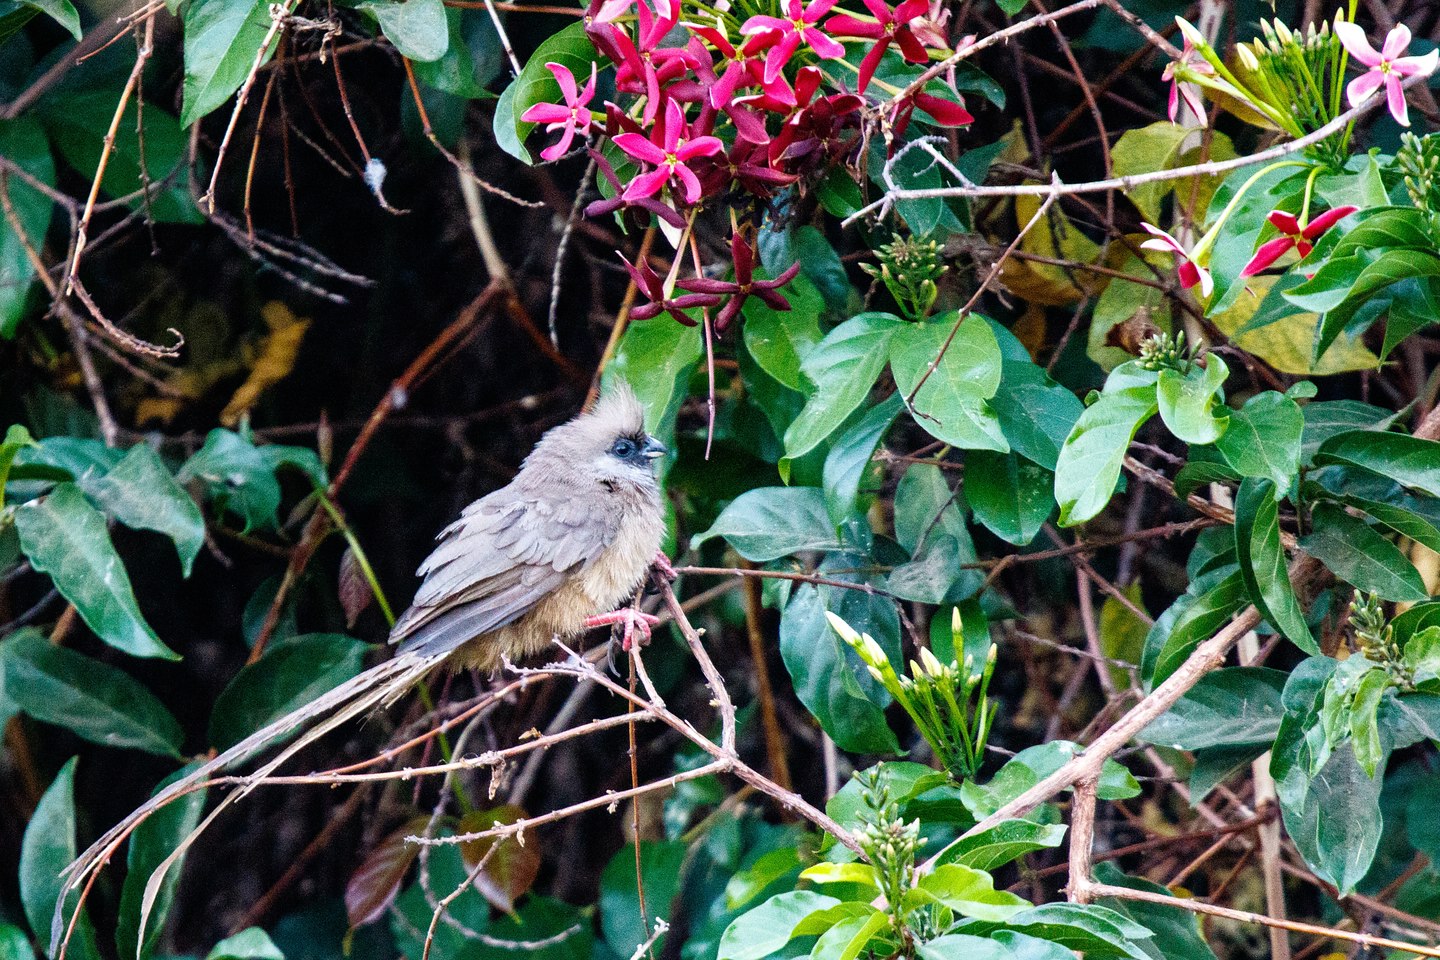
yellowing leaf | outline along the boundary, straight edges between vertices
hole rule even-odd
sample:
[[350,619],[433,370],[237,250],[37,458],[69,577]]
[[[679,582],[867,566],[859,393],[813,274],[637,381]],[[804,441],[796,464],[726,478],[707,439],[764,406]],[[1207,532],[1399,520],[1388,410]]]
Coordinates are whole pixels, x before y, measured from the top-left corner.
[[270,331],[256,346],[250,373],[246,380],[235,392],[220,415],[220,423],[231,427],[258,402],[264,391],[284,379],[292,371],[305,334],[312,321],[308,318],[299,318],[283,303],[271,301],[261,309],[262,318]]
[[1248,279],[1246,288],[1230,308],[1209,318],[1222,332],[1233,337],[1231,344],[1264,360],[1280,372],[1296,375],[1324,375],[1377,368],[1380,360],[1354,337],[1341,333],[1317,363],[1310,362],[1318,316],[1313,313],[1296,314],[1239,335],[1233,336],[1255,313],[1275,282],[1275,277],[1261,276]]
[[[1005,261],[1000,278],[1007,288],[1030,303],[1047,306],[1068,306],[1103,289],[1105,278],[1088,271],[1073,270],[1047,263],[1012,258]],[[1043,220],[1030,229],[1021,242],[1020,250],[1043,257],[1089,264],[1099,256],[1099,246],[1075,226],[1057,205],[1050,209]],[[1023,226],[1034,217],[1042,201],[1036,196],[1018,196],[1014,202],[1015,220]]]

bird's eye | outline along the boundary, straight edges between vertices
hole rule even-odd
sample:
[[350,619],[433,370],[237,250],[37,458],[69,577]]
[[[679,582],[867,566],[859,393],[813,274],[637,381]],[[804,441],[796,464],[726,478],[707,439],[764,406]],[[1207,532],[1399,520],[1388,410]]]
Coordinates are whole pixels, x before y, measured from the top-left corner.
[[612,445],[611,452],[614,456],[621,458],[627,458],[633,455],[637,448],[634,442],[626,438],[620,438]]

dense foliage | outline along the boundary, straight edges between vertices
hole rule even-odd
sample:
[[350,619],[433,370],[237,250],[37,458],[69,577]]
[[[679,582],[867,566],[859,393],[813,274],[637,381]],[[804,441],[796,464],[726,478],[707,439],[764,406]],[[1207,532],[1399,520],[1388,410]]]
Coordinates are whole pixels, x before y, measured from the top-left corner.
[[[123,10],[60,0],[0,0],[0,340],[5,355],[0,480],[0,701],[6,817],[0,958],[369,957],[991,958],[1291,956],[1385,950],[1440,957],[1440,402],[1440,148],[1435,9],[1420,0],[1344,4],[994,0],[592,0],[586,8],[493,0],[165,0]],[[388,656],[383,640],[432,536],[469,501],[504,482],[542,432],[619,378],[631,383],[671,453],[663,462],[675,570],[636,601],[669,622],[643,650],[568,650],[486,676],[444,673],[260,778],[222,778],[143,819],[78,874],[65,866],[159,787]]]

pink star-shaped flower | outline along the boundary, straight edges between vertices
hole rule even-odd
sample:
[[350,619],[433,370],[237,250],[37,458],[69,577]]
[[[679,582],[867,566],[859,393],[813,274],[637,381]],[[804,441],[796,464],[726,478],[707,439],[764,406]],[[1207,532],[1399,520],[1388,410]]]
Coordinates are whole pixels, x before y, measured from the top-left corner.
[[807,5],[802,5],[802,0],[787,0],[787,18],[759,15],[750,17],[741,28],[741,33],[747,36],[763,33],[774,34],[778,39],[766,56],[764,79],[766,83],[772,82],[802,44],[808,45],[821,59],[832,59],[844,56],[844,46],[824,33],[817,24],[831,9],[838,0],[813,0]]
[[929,10],[929,0],[904,0],[892,11],[883,0],[862,0],[877,20],[872,23],[843,12],[830,18],[825,27],[834,35],[874,39],[875,43],[867,53],[861,63],[857,80],[857,91],[863,92],[872,78],[890,44],[896,43],[905,61],[911,64],[925,62],[929,58],[925,48],[910,26],[911,21],[926,15]]
[[584,89],[578,92],[575,79],[570,69],[558,63],[548,62],[544,65],[552,72],[561,91],[563,104],[539,103],[528,108],[521,116],[521,121],[546,124],[548,132],[563,130],[560,141],[541,151],[541,157],[547,161],[556,159],[567,152],[576,136],[586,136],[594,119],[587,105],[594,95],[596,84],[596,65],[592,63],[591,75]]
[[1352,107],[1360,105],[1376,92],[1381,86],[1385,87],[1389,111],[1400,125],[1409,126],[1408,110],[1403,91],[1404,79],[1413,76],[1428,76],[1434,72],[1440,59],[1440,50],[1434,50],[1423,56],[1402,56],[1411,41],[1411,31],[1403,24],[1395,26],[1387,35],[1379,52],[1373,49],[1360,26],[1348,21],[1336,21],[1335,31],[1345,49],[1361,64],[1369,69],[1347,85],[1347,97]]
[[1214,68],[1199,55],[1188,35],[1185,39],[1181,57],[1166,65],[1161,79],[1170,83],[1168,99],[1168,116],[1171,122],[1175,121],[1178,114],[1178,109],[1181,98],[1204,126],[1206,116],[1202,103],[1194,86],[1182,80],[1180,74],[1185,71],[1209,76],[1214,75]]
[[686,139],[687,130],[680,105],[673,99],[666,103],[664,122],[656,125],[649,139],[638,133],[622,133],[613,138],[615,144],[632,157],[645,163],[654,165],[655,169],[640,175],[626,188],[625,197],[629,200],[653,196],[673,179],[679,181],[685,202],[691,204],[699,200],[702,192],[699,179],[687,163],[692,160],[713,155],[723,150],[723,143],[715,136],[702,136]]
[[1189,289],[1199,284],[1203,297],[1209,297],[1213,289],[1213,279],[1209,271],[1192,260],[1189,252],[1170,234],[1148,223],[1142,223],[1142,227],[1155,238],[1142,243],[1140,248],[1170,252],[1176,256],[1178,265],[1178,274],[1182,288]]
[[1334,208],[1318,216],[1302,228],[1296,215],[1278,210],[1272,211],[1267,217],[1267,221],[1279,231],[1280,235],[1261,245],[1240,273],[1243,278],[1258,274],[1269,267],[1293,247],[1302,259],[1310,253],[1315,242],[1337,222],[1360,208],[1352,204]]

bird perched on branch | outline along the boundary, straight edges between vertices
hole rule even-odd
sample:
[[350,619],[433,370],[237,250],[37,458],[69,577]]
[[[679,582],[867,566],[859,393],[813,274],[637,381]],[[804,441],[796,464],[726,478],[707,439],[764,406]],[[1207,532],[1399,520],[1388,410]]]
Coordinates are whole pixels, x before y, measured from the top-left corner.
[[224,807],[243,796],[290,757],[338,725],[394,701],[434,667],[497,669],[507,660],[520,660],[595,626],[622,624],[627,647],[637,633],[646,637],[656,619],[631,607],[616,607],[636,592],[653,564],[662,574],[674,575],[659,549],[665,526],[661,496],[653,467],[666,448],[645,431],[642,407],[627,386],[620,382],[589,411],[545,433],[510,484],[469,505],[439,536],[439,544],[418,570],[424,579],[411,606],[396,622],[389,640],[400,645],[397,656],[370,669],[253,734],[169,786],[104,835],[69,866],[55,915],[51,944],[62,944],[73,921],[65,906],[74,904],[70,894],[100,869],[135,827],[158,809],[207,783],[226,769],[304,730],[304,735],[243,780],[149,878],[142,903],[138,943],[146,943],[143,927],[167,872]]

